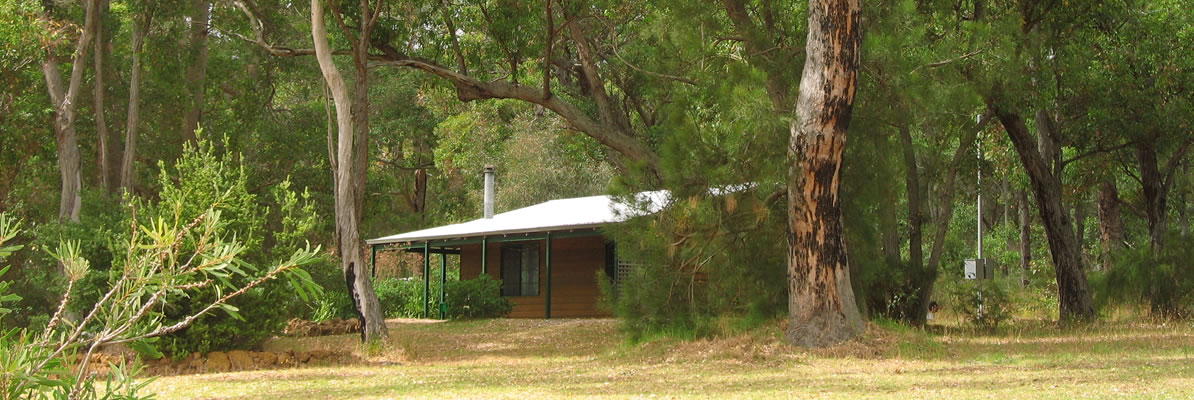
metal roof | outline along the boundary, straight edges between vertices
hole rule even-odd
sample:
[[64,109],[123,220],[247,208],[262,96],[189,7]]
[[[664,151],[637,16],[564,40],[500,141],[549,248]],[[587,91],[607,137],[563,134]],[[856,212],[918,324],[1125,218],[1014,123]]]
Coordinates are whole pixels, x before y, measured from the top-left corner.
[[634,217],[650,214],[662,209],[670,197],[669,193],[663,190],[637,193],[634,197],[637,207],[617,201],[614,197],[606,195],[554,200],[495,215],[489,219],[480,219],[366,240],[368,245],[415,242],[489,236],[597,228],[607,224],[622,222]]

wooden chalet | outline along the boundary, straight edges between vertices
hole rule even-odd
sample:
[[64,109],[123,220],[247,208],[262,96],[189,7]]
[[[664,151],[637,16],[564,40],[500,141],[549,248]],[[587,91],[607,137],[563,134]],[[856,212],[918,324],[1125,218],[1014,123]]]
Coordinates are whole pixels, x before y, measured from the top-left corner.
[[[433,254],[438,254],[442,277],[446,276],[447,256],[458,255],[460,263],[460,279],[467,280],[486,274],[503,282],[502,295],[510,297],[514,306],[509,316],[516,318],[574,318],[608,316],[607,312],[598,309],[599,290],[598,271],[605,270],[608,276],[617,277],[619,272],[615,248],[602,233],[602,227],[623,221],[643,213],[617,202],[608,195],[555,200],[499,214],[492,215],[492,172],[487,168],[486,217],[471,221],[367,240],[374,254],[383,247],[396,247],[424,254],[424,278],[425,316],[430,316],[426,300],[430,295],[428,278]],[[645,192],[637,195],[640,202],[647,205],[647,213],[658,211],[666,197],[666,192]],[[445,312],[442,308],[438,313],[442,319]],[[441,290],[441,305],[445,299]]]

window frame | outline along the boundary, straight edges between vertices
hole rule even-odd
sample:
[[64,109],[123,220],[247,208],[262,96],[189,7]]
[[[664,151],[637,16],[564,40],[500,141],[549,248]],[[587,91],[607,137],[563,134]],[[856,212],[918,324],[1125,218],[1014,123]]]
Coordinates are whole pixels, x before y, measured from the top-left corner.
[[[501,297],[540,297],[542,283],[540,277],[542,270],[540,263],[540,246],[535,243],[501,245],[499,264],[502,283]],[[517,254],[519,261],[516,267],[517,272],[510,271],[511,266],[509,261],[512,254]],[[507,274],[512,272],[516,274],[517,282],[511,282]],[[534,267],[534,274],[528,275],[526,269]],[[527,281],[529,277],[533,278],[533,286]],[[527,289],[533,288],[533,292]]]

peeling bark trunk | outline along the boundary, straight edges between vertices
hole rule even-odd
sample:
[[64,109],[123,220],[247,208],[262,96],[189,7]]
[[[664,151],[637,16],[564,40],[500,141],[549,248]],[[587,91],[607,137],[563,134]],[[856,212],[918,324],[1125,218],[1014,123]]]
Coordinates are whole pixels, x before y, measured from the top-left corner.
[[208,59],[208,40],[211,17],[211,5],[210,0],[193,0],[192,7],[190,37],[189,64],[186,69],[185,84],[188,95],[182,127],[182,135],[185,142],[194,142],[196,138],[196,131],[199,127],[205,102],[205,82]]
[[1120,210],[1120,202],[1117,189],[1113,181],[1108,180],[1103,182],[1100,187],[1098,199],[1098,217],[1100,224],[1100,237],[1103,253],[1101,266],[1105,269],[1111,269],[1113,261],[1113,254],[1123,246],[1124,240],[1124,230]]
[[122,157],[120,173],[120,186],[124,193],[131,194],[136,184],[136,173],[134,167],[134,163],[136,159],[136,147],[140,117],[140,89],[143,70],[142,65],[142,57],[144,38],[149,32],[152,17],[147,14],[140,20],[135,22],[136,26],[132,29],[132,41],[133,49],[129,88],[129,103],[127,115],[125,145]]
[[1031,217],[1029,211],[1030,204],[1028,198],[1027,191],[1021,190],[1019,193],[1019,245],[1020,259],[1021,287],[1025,287],[1029,284],[1028,277],[1032,255],[1031,254]]
[[[1080,250],[1069,215],[1062,202],[1062,183],[1059,176],[1050,171],[1050,163],[1039,151],[1025,123],[1019,114],[1003,107],[999,92],[986,100],[989,108],[1000,120],[1013,144],[1031,183],[1055,267],[1059,298],[1059,316],[1064,321],[1080,320],[1085,321],[1095,318],[1094,306],[1088,286]],[[1041,136],[1048,136],[1048,132],[1041,132]]]
[[341,258],[342,270],[356,309],[362,320],[362,340],[377,340],[388,336],[380,306],[370,280],[364,259],[364,249],[359,234],[359,213],[355,210],[356,202],[354,193],[358,176],[354,176],[355,135],[352,100],[342,76],[334,63],[327,37],[321,0],[311,0],[311,31],[319,67],[335,103],[337,127],[337,146],[335,180],[335,212],[337,245]]
[[832,345],[857,336],[864,329],[852,289],[843,229],[839,192],[843,155],[856,87],[861,37],[861,5],[859,0],[809,0],[807,51],[796,109],[797,120],[792,122],[788,152],[788,235],[789,323],[786,334],[788,340],[803,347],[820,347]]
[[[43,72],[54,111],[54,128],[57,145],[57,153],[62,188],[60,199],[59,220],[78,222],[81,205],[81,177],[80,154],[75,124],[79,92],[83,78],[87,52],[92,40],[97,18],[96,13],[98,0],[83,1],[85,16],[85,23],[73,54],[70,81],[64,85],[58,63],[52,49],[48,50],[47,58],[43,65]],[[43,15],[49,24],[49,10]]]

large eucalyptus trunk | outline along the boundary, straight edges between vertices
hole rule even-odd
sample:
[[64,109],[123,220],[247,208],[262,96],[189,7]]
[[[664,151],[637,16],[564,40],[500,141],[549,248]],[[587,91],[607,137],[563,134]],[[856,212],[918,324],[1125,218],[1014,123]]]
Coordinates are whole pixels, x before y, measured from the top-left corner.
[[[1059,299],[1059,316],[1063,321],[1078,320],[1092,320],[1095,316],[1095,310],[1085,274],[1081,250],[1066,208],[1062,201],[1062,179],[1057,173],[1059,165],[1044,157],[1038,149],[1037,144],[1019,113],[1004,108],[998,93],[988,100],[988,106],[999,119],[1012,142],[1030,180],[1055,267]],[[1042,130],[1039,135],[1047,137],[1048,133]]]
[[205,101],[205,82],[208,59],[208,40],[211,17],[211,5],[210,0],[194,0],[191,5],[191,16],[189,53],[187,59],[189,63],[186,69],[184,82],[188,97],[185,101],[182,130],[182,136],[185,142],[192,142],[196,140],[196,131],[199,127]]
[[[59,214],[59,221],[78,221],[81,207],[81,177],[80,152],[75,124],[79,92],[83,78],[87,53],[93,36],[97,18],[98,0],[88,0],[83,2],[85,17],[85,22],[72,57],[72,69],[69,82],[64,84],[59,68],[58,61],[51,48],[43,65],[43,71],[54,112],[53,128],[56,136],[58,161],[61,181],[61,190]],[[49,24],[49,11],[47,10],[44,17]]]
[[332,52],[328,43],[321,0],[311,0],[312,36],[317,60],[322,74],[334,101],[336,112],[337,132],[335,183],[335,211],[337,246],[341,257],[341,263],[349,293],[362,320],[362,341],[383,339],[388,335],[381,309],[370,280],[370,274],[364,259],[364,248],[359,233],[359,213],[356,209],[355,189],[357,180],[363,178],[354,174],[356,157],[367,157],[367,154],[355,154],[357,149],[354,143],[356,132],[352,113],[353,103],[346,85],[332,58]]
[[133,48],[129,87],[129,102],[127,116],[125,141],[120,170],[120,186],[123,192],[131,194],[136,183],[136,176],[134,166],[140,116],[140,89],[143,69],[141,64],[144,38],[148,33],[152,16],[146,13],[140,20],[136,21],[132,31],[132,42]]
[[861,37],[861,5],[859,0],[810,0],[805,60],[796,111],[796,120],[791,123],[788,153],[789,163],[787,184],[788,204],[788,236],[789,324],[786,334],[789,341],[804,347],[822,347],[842,342],[860,334],[864,328],[853,293],[843,229],[839,190],[844,150],[856,87]]

